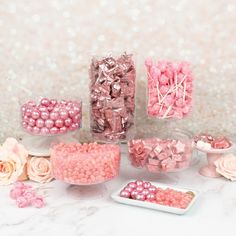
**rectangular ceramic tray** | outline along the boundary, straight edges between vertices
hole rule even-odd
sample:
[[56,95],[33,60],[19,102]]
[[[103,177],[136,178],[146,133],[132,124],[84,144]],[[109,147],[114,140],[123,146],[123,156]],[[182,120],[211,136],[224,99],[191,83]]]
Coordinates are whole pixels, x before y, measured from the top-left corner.
[[120,189],[111,195],[112,199],[115,201],[123,204],[135,206],[147,208],[155,210],[167,212],[180,215],[184,214],[189,211],[192,206],[196,200],[199,196],[200,192],[196,190],[185,188],[177,187],[163,184],[156,182],[149,182],[153,185],[157,187],[159,187],[163,189],[170,188],[179,191],[186,192],[190,191],[194,193],[195,196],[194,197],[191,202],[186,209],[181,209],[173,207],[160,205],[161,204],[147,202],[143,201],[136,200],[125,198],[119,196],[120,191],[130,182],[133,182],[137,180],[130,180]]

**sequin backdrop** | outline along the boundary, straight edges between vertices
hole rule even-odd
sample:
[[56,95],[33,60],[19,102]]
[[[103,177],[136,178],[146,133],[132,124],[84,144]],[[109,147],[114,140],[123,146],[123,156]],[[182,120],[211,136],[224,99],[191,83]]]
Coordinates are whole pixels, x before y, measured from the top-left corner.
[[19,104],[29,98],[37,98],[41,95],[50,97],[67,98],[74,99],[78,97],[83,99],[83,128],[80,135],[84,141],[89,137],[88,133],[89,122],[88,83],[88,68],[91,56],[111,51],[121,52],[125,51],[134,53],[138,71],[137,86],[137,110],[136,117],[137,135],[141,135],[150,128],[157,130],[161,123],[146,119],[146,110],[144,109],[146,101],[144,59],[149,56],[160,59],[178,60],[182,59],[192,61],[195,77],[194,111],[190,117],[175,124],[197,132],[207,129],[215,133],[223,132],[230,135],[234,135],[236,131],[236,98],[235,94],[236,82],[236,0],[230,0],[168,0],[119,0],[51,0],[0,0],[0,93],[1,105],[0,120],[1,128],[0,137],[1,141],[8,136],[20,137],[23,133],[19,125]]

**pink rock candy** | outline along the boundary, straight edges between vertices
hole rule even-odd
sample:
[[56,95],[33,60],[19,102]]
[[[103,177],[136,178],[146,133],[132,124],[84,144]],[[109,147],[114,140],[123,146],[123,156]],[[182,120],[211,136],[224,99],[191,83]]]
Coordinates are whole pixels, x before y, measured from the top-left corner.
[[51,156],[51,160],[54,174],[55,178],[72,184],[85,185],[95,184],[103,182],[111,179],[117,176],[119,172],[120,160],[120,149],[118,145],[106,144],[99,144],[95,143],[85,144],[74,143],[66,144],[61,143],[53,146]]
[[147,71],[148,83],[148,115],[154,117],[163,119],[168,118],[173,118],[182,119],[190,113],[192,106],[192,96],[193,78],[189,63],[185,62],[182,62],[175,64],[171,62],[159,61],[156,65],[148,58],[145,63]]
[[152,138],[148,139],[144,139],[132,140],[128,142],[129,150],[129,159],[131,160],[131,164],[136,167],[146,167],[148,171],[153,172],[169,172],[178,170],[186,168],[189,166],[191,159],[192,151],[191,142],[179,140],[172,140],[170,139],[164,140],[157,138]]

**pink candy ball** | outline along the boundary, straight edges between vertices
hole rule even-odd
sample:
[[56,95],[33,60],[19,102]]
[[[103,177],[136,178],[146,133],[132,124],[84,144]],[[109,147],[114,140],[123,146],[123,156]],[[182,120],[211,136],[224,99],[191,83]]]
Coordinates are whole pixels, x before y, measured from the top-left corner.
[[51,112],[50,115],[50,119],[53,120],[57,120],[59,117],[59,113],[57,112]]
[[67,128],[65,126],[60,128],[60,133],[63,134],[67,132]]
[[77,113],[73,110],[69,110],[68,113],[71,118],[73,118],[76,114]]
[[32,118],[31,118],[28,120],[28,124],[33,127],[34,125],[35,127],[36,121]]
[[40,102],[41,104],[42,105],[47,107],[47,105],[48,107],[50,103],[49,99],[45,98],[42,98]]
[[143,181],[139,180],[138,180],[135,182],[137,187],[140,186],[144,185],[143,184]]
[[40,128],[44,127],[44,120],[42,119],[37,119],[36,121],[36,125],[39,129]]
[[47,119],[45,122],[45,126],[50,129],[51,128],[54,126],[54,121],[50,119]]
[[72,119],[71,118],[67,118],[64,122],[65,122],[65,126],[70,127],[72,123]]
[[126,198],[130,198],[131,195],[130,192],[124,190],[120,192],[120,196]]
[[55,121],[55,123],[56,127],[61,128],[64,126],[64,121],[61,119],[59,119]]
[[48,135],[50,133],[48,128],[46,127],[44,127],[42,128],[40,133],[43,135]]
[[35,110],[32,112],[32,117],[33,119],[37,119],[41,116],[40,115],[39,111]]
[[59,133],[59,129],[56,127],[54,127],[50,129],[50,133],[54,135]]
[[55,99],[51,99],[50,101],[50,105],[51,103],[54,107],[57,103],[57,100]]
[[41,117],[44,121],[45,120],[49,118],[49,112],[47,111],[42,111],[41,113]]
[[38,134],[40,133],[40,128],[39,128],[36,126],[34,126],[32,130],[33,133]]
[[137,194],[136,199],[137,200],[141,201],[145,201],[146,199],[146,197],[142,194]]
[[62,110],[61,110],[59,114],[60,114],[60,118],[64,120],[68,118],[68,112],[64,109]]
[[137,186],[135,182],[130,182],[128,185],[128,187],[135,189]]

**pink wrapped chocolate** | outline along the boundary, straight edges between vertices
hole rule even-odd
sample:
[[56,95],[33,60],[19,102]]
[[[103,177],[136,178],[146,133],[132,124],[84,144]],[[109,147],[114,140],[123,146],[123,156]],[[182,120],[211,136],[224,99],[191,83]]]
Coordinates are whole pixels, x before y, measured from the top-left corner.
[[106,144],[99,144],[95,143],[85,144],[74,143],[66,144],[61,143],[53,146],[51,154],[51,160],[53,171],[54,177],[59,180],[72,184],[81,185],[88,185],[101,183],[112,179],[119,174],[120,162],[120,149],[118,145]]
[[91,122],[91,131],[94,138],[98,140],[109,141],[114,141],[125,140],[129,137],[134,125],[135,99],[135,82],[136,74],[133,60],[131,54],[124,54],[116,58],[109,56],[102,59],[93,59],[90,68],[90,81],[91,79],[90,89]]
[[160,61],[156,64],[151,61],[153,60],[147,59],[145,62],[147,72],[148,86],[148,115],[152,117],[156,117],[162,119],[170,118],[181,119],[188,115],[192,108],[192,99],[193,81],[193,77],[192,72],[190,68],[190,64],[186,62],[174,63],[166,61]]
[[193,150],[191,140],[186,139],[179,139],[181,140],[173,139],[148,138],[144,139],[130,140],[128,143],[129,153],[129,157],[131,164],[135,167],[143,168],[145,167],[148,171],[153,172],[172,172],[184,169],[190,166],[191,160]]

